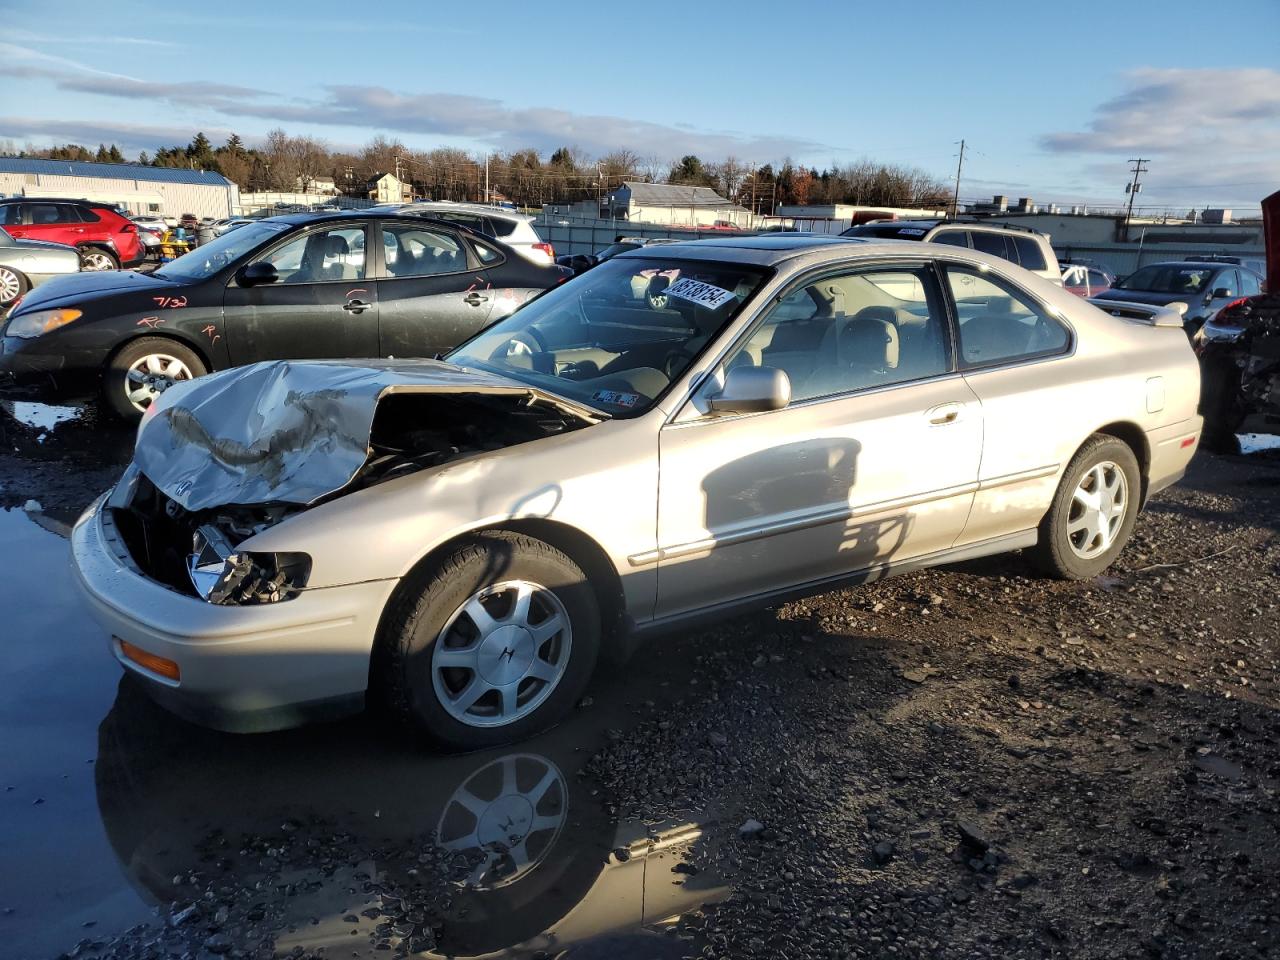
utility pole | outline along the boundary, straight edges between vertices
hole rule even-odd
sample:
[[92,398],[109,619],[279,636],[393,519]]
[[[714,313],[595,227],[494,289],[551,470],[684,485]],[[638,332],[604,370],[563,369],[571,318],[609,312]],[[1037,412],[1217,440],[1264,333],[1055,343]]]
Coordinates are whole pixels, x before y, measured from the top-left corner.
[[966,144],[963,138],[959,143],[960,148],[959,157],[955,179],[955,186],[953,200],[952,218],[958,217],[958,201],[963,163]]
[[1131,182],[1126,185],[1126,191],[1129,195],[1125,219],[1125,239],[1128,239],[1130,222],[1135,198],[1141,188],[1141,183],[1139,178],[1141,173],[1148,172],[1148,168],[1143,165],[1150,158],[1138,158],[1127,161],[1134,165],[1132,170],[1133,178]]
[[484,201],[487,205],[490,197],[489,176],[489,154],[486,150],[484,164]]

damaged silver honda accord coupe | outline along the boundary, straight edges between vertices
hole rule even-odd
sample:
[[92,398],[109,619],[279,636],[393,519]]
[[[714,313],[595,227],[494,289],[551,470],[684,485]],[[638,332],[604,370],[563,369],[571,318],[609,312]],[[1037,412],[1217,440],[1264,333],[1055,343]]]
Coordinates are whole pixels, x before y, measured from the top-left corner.
[[1182,476],[1199,438],[1197,363],[1178,324],[1113,317],[1006,261],[949,245],[775,236],[679,243],[621,255],[540,297],[439,360],[275,362],[235,369],[177,385],[147,410],[128,472],[75,525],[72,548],[79,580],[119,662],[172,711],[222,729],[270,729],[377,704],[444,746],[469,749],[522,737],[555,722],[580,696],[599,658],[631,651],[636,638],[794,596],[958,559],[1025,548],[1052,576],[1096,576],[1123,548],[1145,499]]

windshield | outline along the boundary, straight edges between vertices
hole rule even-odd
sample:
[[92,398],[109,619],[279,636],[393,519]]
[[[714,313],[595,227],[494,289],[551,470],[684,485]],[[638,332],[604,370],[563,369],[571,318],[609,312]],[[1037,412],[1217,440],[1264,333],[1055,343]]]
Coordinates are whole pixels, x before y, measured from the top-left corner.
[[264,221],[227,232],[155,271],[155,275],[168,279],[202,280],[241,260],[243,256],[271,238],[289,229],[289,223]]
[[547,390],[615,416],[631,416],[647,411],[726,325],[765,279],[764,268],[688,260],[626,256],[615,258],[550,291],[459,347],[446,358],[457,365],[484,369]]
[[1139,270],[1117,285],[1118,289],[1171,294],[1191,294],[1202,293],[1207,289],[1212,276],[1218,268],[1211,266],[1200,267],[1167,265],[1152,265]]

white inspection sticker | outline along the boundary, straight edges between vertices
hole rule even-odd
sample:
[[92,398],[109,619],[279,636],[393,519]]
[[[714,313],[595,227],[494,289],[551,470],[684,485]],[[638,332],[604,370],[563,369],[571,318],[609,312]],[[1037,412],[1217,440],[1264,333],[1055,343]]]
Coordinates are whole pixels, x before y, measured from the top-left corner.
[[665,293],[669,296],[683,299],[713,310],[735,299],[736,295],[732,292],[711,284],[685,277],[678,280],[666,288]]
[[899,235],[906,236],[922,236],[928,231],[920,228],[900,228],[898,231]]

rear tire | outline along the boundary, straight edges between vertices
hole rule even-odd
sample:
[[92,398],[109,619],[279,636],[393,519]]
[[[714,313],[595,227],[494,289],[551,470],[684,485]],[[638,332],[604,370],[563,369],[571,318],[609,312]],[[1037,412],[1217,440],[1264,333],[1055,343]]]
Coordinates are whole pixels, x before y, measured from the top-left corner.
[[80,250],[81,270],[86,272],[116,270],[120,269],[120,263],[117,257],[108,251],[97,247],[85,247]]
[[31,288],[27,277],[22,273],[10,267],[0,265],[0,308],[6,308],[25,294]]
[[176,340],[165,337],[145,337],[130,342],[109,359],[103,378],[103,398],[115,414],[128,422],[139,420],[145,409],[166,389],[174,383],[195,378],[208,373],[207,367],[196,353]]
[[1036,554],[1039,566],[1049,575],[1063,579],[1085,579],[1098,575],[1112,563],[1132,534],[1141,498],[1141,476],[1136,457],[1129,445],[1114,437],[1095,433],[1081,448],[1068,465],[1050,508],[1041,522]]
[[462,542],[439,561],[407,577],[387,607],[375,656],[373,681],[394,717],[420,734],[450,749],[471,750],[512,742],[542,731],[562,718],[579,698],[595,667],[600,644],[601,620],[595,593],[586,575],[568,556],[543,541],[507,531],[484,531]]

